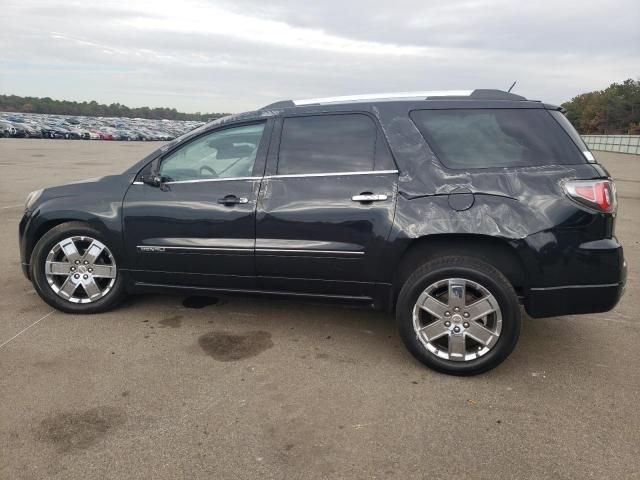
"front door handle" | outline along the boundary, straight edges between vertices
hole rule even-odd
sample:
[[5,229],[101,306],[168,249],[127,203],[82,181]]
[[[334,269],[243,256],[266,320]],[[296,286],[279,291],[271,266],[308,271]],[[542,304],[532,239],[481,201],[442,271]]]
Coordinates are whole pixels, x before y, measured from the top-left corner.
[[388,196],[385,194],[375,194],[367,192],[352,196],[352,201],[361,202],[365,202],[384,201],[388,199]]
[[228,195],[224,197],[219,199],[218,198],[218,203],[228,206],[231,206],[237,204],[247,204],[248,202],[248,198],[244,197],[238,197],[234,195]]

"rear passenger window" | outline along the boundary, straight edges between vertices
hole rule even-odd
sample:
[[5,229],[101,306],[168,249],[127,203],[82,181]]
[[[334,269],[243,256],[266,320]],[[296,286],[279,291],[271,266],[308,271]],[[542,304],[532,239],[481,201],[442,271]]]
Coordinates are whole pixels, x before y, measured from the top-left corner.
[[411,112],[411,117],[433,150],[446,167],[457,169],[466,169],[496,167],[510,167],[586,163],[585,159],[568,135],[545,109],[453,109],[451,110],[424,110]]
[[283,124],[277,171],[278,174],[300,174],[365,171],[373,171],[376,139],[376,126],[370,118],[361,114],[344,114],[342,115],[331,115],[285,118]]

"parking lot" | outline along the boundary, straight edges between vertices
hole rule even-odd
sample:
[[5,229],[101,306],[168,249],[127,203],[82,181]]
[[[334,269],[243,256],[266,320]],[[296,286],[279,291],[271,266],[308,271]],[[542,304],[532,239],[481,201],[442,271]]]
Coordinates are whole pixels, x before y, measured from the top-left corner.
[[171,140],[203,124],[205,122],[160,119],[113,117],[95,117],[66,115],[5,112],[0,112],[0,138],[34,138],[57,139],[95,140],[156,141],[166,141]]
[[414,360],[400,342],[391,316],[380,312],[278,299],[219,297],[204,303],[192,298],[152,295],[131,298],[115,311],[89,317],[56,312],[39,299],[20,269],[16,231],[27,192],[41,187],[121,171],[160,145],[154,142],[88,142],[0,139],[0,244],[1,290],[0,301],[0,479],[63,478],[400,478],[640,478],[640,419],[638,415],[640,348],[640,156],[600,153],[596,155],[616,179],[620,205],[616,233],[623,243],[629,267],[628,290],[616,310],[604,314],[543,319],[525,319],[519,343],[511,357],[497,369],[478,377],[458,378],[434,373]]

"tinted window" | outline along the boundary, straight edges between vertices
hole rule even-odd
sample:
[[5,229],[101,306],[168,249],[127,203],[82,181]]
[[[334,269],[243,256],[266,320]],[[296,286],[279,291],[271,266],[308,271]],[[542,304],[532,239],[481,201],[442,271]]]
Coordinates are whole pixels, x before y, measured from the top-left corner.
[[455,109],[453,110],[425,110],[412,112],[411,116],[427,141],[444,165],[450,168],[464,169],[473,168],[506,167],[585,163],[585,159],[567,134],[545,109]]
[[357,114],[347,114],[343,115],[333,115],[285,118],[283,125],[277,174],[297,174],[366,171],[373,170],[376,138],[376,129],[372,120],[365,115]]
[[595,160],[589,149],[579,134],[576,130],[571,123],[563,113],[559,111],[550,111],[551,114],[554,118],[562,127],[565,131],[571,138],[573,141],[580,149],[588,160],[594,161]]
[[258,124],[224,129],[200,137],[179,148],[164,159],[161,164],[160,173],[171,181],[198,180],[237,177],[251,177],[257,152],[264,128],[264,124]]

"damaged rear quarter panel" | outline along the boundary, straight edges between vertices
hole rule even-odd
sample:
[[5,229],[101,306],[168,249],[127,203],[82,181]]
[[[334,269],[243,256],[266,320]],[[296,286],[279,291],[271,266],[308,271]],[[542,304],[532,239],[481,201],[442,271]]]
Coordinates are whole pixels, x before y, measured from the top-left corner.
[[[559,270],[563,262],[563,257],[571,247],[562,241],[562,230],[569,227],[582,226],[600,221],[598,216],[580,209],[565,196],[562,185],[566,180],[596,178],[603,174],[590,164],[558,165],[526,167],[459,170],[445,168],[438,159],[408,115],[413,105],[375,104],[372,111],[379,119],[399,170],[398,200],[394,225],[389,239],[395,262],[389,262],[381,277],[386,279],[391,278],[392,270],[412,240],[433,235],[448,234],[470,234],[502,239],[514,248],[532,273],[531,284],[544,284],[545,268]],[[473,199],[471,207],[465,210],[456,210],[451,206],[450,197],[461,191],[472,193]],[[602,229],[597,229],[593,238],[602,238]],[[530,108],[544,108],[541,104],[530,102]],[[515,108],[522,108],[522,102]],[[539,262],[543,256],[546,262]]]

